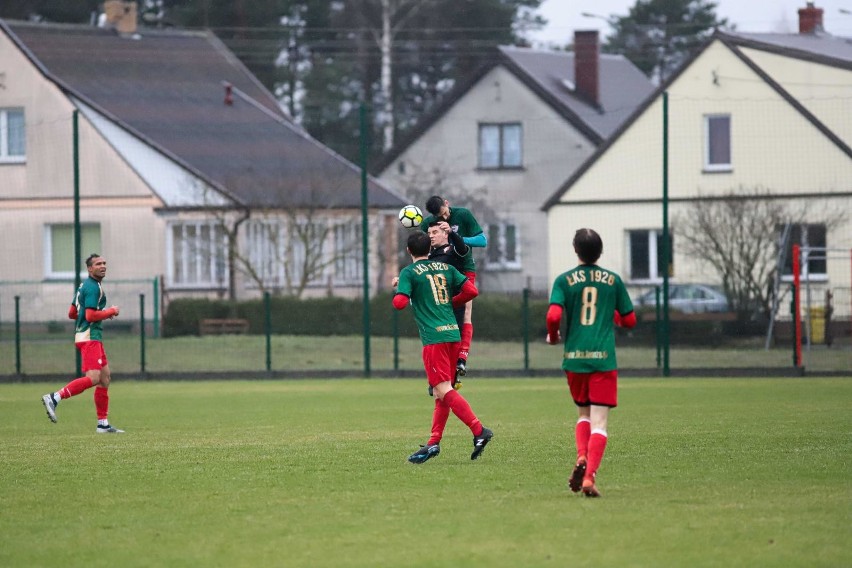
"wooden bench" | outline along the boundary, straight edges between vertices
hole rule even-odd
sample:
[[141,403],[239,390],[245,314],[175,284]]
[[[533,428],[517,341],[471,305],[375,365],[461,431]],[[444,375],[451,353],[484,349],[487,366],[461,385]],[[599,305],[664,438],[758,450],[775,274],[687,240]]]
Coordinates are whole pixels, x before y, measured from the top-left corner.
[[248,320],[236,318],[218,319],[207,318],[199,320],[199,335],[243,334],[248,333],[250,325]]

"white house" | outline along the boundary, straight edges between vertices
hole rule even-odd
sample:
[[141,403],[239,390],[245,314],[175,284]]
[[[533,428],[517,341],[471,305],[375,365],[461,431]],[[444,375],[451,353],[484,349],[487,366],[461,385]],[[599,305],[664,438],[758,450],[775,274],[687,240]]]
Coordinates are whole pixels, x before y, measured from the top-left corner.
[[547,272],[548,245],[546,217],[540,205],[597,149],[654,89],[649,80],[623,56],[599,54],[597,32],[576,32],[573,52],[559,52],[500,46],[493,60],[457,86],[404,137],[378,165],[380,179],[404,192],[413,200],[424,200],[433,194],[440,194],[453,204],[471,209],[486,232],[488,243],[486,249],[475,249],[478,271],[477,284],[487,292],[518,292],[526,286],[543,293],[550,285]]
[[[361,290],[361,170],[309,136],[283,113],[275,99],[211,33],[146,29],[128,33],[88,26],[0,21],[0,221],[6,234],[0,252],[0,305],[8,322],[12,294],[27,294],[29,307],[46,307],[51,315],[28,316],[56,320],[71,297],[74,272],[81,262],[74,259],[72,234],[75,167],[79,178],[83,257],[96,251],[108,258],[110,289],[117,294],[123,281],[148,282],[157,278],[166,297],[256,297],[262,289],[285,293],[357,295]],[[395,258],[395,213],[405,200],[370,177],[367,200],[372,259],[370,269],[372,291],[386,286],[396,269]],[[136,286],[121,300],[131,315],[136,305]],[[73,121],[77,112],[78,156],[75,166]]]
[[[812,258],[802,269],[809,283],[818,286],[816,299],[826,290],[833,291],[837,315],[849,315],[852,231],[852,40],[833,36],[823,30],[822,11],[811,4],[800,11],[800,34],[762,34],[719,32],[651,97],[545,204],[550,244],[548,266],[551,279],[577,262],[570,245],[575,229],[587,226],[599,230],[605,243],[601,264],[619,272],[635,291],[662,282],[663,272],[657,252],[663,224],[663,118],[664,92],[668,101],[668,165],[669,219],[675,225],[696,202],[717,199],[736,191],[758,191],[767,200],[782,203],[797,214],[786,247],[794,244],[829,249],[828,258]],[[687,256],[673,240],[672,282],[719,283],[720,276],[704,259]],[[790,280],[788,255],[784,281]]]

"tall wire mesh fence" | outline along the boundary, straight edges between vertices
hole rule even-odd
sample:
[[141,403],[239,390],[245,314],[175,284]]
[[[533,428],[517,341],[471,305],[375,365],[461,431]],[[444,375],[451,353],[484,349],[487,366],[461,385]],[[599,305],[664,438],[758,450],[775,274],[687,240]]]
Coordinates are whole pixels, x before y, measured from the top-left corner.
[[[852,367],[851,259],[842,252],[852,249],[852,192],[848,159],[842,144],[824,133],[825,127],[846,138],[848,126],[832,117],[852,117],[850,86],[818,85],[798,97],[807,112],[795,107],[765,86],[720,73],[718,82],[749,87],[709,97],[684,91],[671,93],[668,147],[664,148],[661,110],[653,103],[598,160],[600,164],[618,163],[600,178],[603,197],[586,199],[566,231],[590,225],[606,237],[602,264],[620,272],[636,302],[640,322],[636,330],[617,333],[621,369],[658,372],[662,340],[671,346],[671,369],[719,368],[792,369],[789,248],[794,244],[841,251],[806,261],[808,299],[803,312],[808,328],[808,370],[844,372]],[[286,325],[268,338],[256,324],[244,335],[194,332],[163,338],[155,319],[169,319],[169,302],[177,298],[220,299],[227,295],[221,259],[210,250],[223,245],[213,212],[193,211],[191,220],[157,210],[157,199],[112,148],[94,120],[81,120],[79,161],[74,160],[70,108],[24,113],[26,160],[2,170],[0,217],[5,235],[0,258],[0,344],[5,376],[17,374],[13,361],[20,360],[22,375],[72,373],[74,353],[66,312],[73,293],[72,276],[82,259],[73,259],[73,185],[75,166],[79,172],[81,237],[84,253],[99,252],[109,259],[110,272],[103,284],[110,302],[123,306],[120,319],[105,323],[107,351],[115,371],[154,373],[167,378],[170,373],[358,372],[365,368],[362,334],[329,337],[319,323],[314,334],[288,333]],[[470,366],[473,373],[559,371],[561,350],[543,344],[544,320],[505,322],[482,311],[490,295],[523,305],[525,289],[545,305],[552,277],[576,263],[569,243],[550,228],[542,206],[596,150],[563,123],[554,129],[550,112],[523,107],[511,113],[497,104],[493,119],[464,120],[457,130],[443,133],[444,144],[432,145],[427,163],[444,164],[440,176],[423,177],[428,164],[395,163],[382,179],[419,205],[426,194],[440,193],[477,214],[490,243],[475,251],[482,297],[474,301],[474,338]],[[370,368],[383,372],[416,372],[421,368],[419,340],[410,332],[370,334]],[[481,169],[483,125],[521,124],[522,168]],[[715,235],[734,236],[759,244],[761,255],[731,248],[725,262],[696,253],[701,242]],[[672,262],[662,266],[662,163],[663,150],[668,150]],[[666,271],[670,274],[670,335],[661,338],[655,293]],[[357,286],[343,290],[325,274],[309,285],[307,295],[358,298]],[[701,226],[701,206],[722,206],[716,218]],[[331,261],[359,277],[354,255]],[[240,320],[233,307],[206,319]],[[382,251],[383,240],[376,240],[373,253],[396,257],[400,250]],[[146,297],[146,324],[140,324],[139,301]],[[328,239],[350,240],[358,235],[332,232]],[[288,312],[269,313],[271,320],[288,322]],[[776,216],[755,218],[733,216],[732,211]],[[582,191],[583,177],[567,193]],[[503,325],[510,333],[490,333]],[[140,151],[131,143],[122,152]]]

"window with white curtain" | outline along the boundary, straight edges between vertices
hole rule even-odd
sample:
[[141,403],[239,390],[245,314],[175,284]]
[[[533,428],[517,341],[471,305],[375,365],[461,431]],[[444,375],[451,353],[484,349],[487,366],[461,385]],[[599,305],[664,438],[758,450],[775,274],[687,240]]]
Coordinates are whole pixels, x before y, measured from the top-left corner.
[[169,265],[168,278],[171,285],[177,287],[220,288],[227,285],[228,278],[227,255],[227,237],[224,229],[218,221],[185,221],[172,223],[168,235],[168,247]]
[[485,248],[487,268],[492,269],[521,269],[521,262],[518,231],[517,225],[509,222],[499,222],[486,225],[486,231],[488,243]]

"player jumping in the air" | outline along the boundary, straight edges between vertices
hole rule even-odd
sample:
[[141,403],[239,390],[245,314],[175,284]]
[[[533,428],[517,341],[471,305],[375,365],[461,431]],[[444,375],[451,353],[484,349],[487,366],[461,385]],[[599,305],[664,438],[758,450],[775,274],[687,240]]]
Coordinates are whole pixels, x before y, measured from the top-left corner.
[[[428,228],[431,247],[428,259],[444,262],[454,267],[463,275],[473,271],[475,267],[470,247],[464,243],[463,238],[457,233],[452,231],[447,221],[433,221]],[[460,330],[464,330],[464,319],[470,301],[461,306],[452,308]],[[457,364],[453,386],[458,391],[461,387],[461,377],[463,369],[459,367],[457,358]],[[429,393],[433,394],[430,386]]]
[[[477,220],[469,210],[461,207],[451,207],[449,201],[440,196],[435,195],[429,198],[426,203],[426,209],[432,216],[425,218],[421,226],[422,231],[427,232],[430,224],[435,221],[446,221],[453,232],[457,233],[469,247],[486,247],[487,239]],[[461,327],[460,353],[456,364],[459,376],[464,376],[467,372],[467,361],[473,336],[472,313],[472,302],[468,302],[465,306],[464,320]],[[471,254],[470,267],[464,273],[475,286],[476,283],[476,272],[475,265]]]

